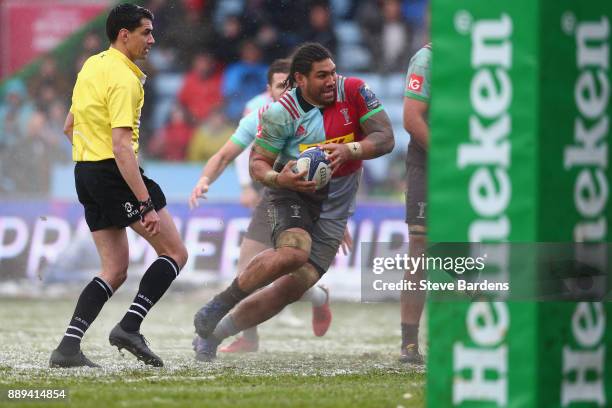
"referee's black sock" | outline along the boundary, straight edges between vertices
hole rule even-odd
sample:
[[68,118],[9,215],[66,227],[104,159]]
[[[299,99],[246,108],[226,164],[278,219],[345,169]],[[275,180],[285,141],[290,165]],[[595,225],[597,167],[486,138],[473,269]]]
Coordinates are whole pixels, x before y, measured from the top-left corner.
[[93,322],[99,313],[106,301],[112,296],[113,292],[111,286],[99,277],[95,277],[83,290],[79,298],[72,318],[62,340],[57,348],[61,353],[69,355],[74,354],[80,349],[80,344],[85,332]]
[[175,260],[168,256],[162,255],[155,260],[147,270],[141,279],[138,292],[124,317],[120,322],[120,326],[126,331],[138,331],[143,320],[149,311],[162,296],[170,286],[172,282],[178,275],[180,270]]
[[418,336],[419,324],[409,324],[401,323],[402,339],[402,344],[401,346],[403,350],[406,346],[410,344],[414,344],[417,348],[418,351]]

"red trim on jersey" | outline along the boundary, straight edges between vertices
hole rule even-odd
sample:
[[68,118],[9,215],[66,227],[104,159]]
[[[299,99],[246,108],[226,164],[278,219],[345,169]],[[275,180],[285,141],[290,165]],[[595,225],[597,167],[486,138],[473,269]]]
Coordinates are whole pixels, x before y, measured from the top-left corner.
[[296,102],[291,95],[289,95],[285,94],[284,97],[286,99],[290,102],[291,105],[295,110],[298,114],[299,117],[299,111]]
[[295,102],[290,95],[285,94],[281,99],[282,99],[289,104],[289,107],[292,108],[293,111],[296,116],[296,117],[300,117],[299,111]]
[[290,114],[293,119],[298,119],[298,117],[294,111],[293,108],[290,108],[287,103],[283,99],[279,99],[279,101],[278,101]]

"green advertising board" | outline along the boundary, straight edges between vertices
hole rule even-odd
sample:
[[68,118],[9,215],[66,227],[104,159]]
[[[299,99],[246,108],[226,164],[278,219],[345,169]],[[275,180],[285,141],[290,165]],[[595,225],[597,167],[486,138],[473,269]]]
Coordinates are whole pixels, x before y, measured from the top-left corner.
[[[610,105],[610,41],[612,2],[605,0],[580,2],[565,0],[466,1],[431,0],[433,64],[432,68],[431,137],[428,168],[428,241],[433,242],[535,243],[542,242],[609,242],[610,201],[609,197],[610,123],[612,112]],[[612,343],[612,309],[609,302],[545,302],[536,300],[546,289],[539,279],[538,262],[546,255],[535,250],[518,253],[513,245],[498,246],[490,260],[498,274],[513,287],[532,288],[531,299],[485,302],[429,302],[428,407],[612,407],[612,354],[607,346]],[[578,248],[574,256],[607,266],[607,246]],[[513,261],[521,257],[521,269]]]

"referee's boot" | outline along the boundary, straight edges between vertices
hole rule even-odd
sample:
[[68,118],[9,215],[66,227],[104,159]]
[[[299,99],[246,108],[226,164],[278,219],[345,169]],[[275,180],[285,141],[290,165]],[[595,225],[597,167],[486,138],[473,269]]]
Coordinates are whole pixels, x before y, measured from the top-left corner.
[[217,325],[228,312],[232,309],[233,305],[228,305],[222,301],[216,296],[199,310],[194,317],[194,324],[196,333],[203,338],[207,338],[211,336]]
[[139,331],[131,332],[125,331],[118,323],[112,330],[109,336],[109,341],[112,346],[116,346],[120,352],[124,349],[130,352],[139,360],[143,361],[145,364],[157,367],[163,367],[163,362],[161,358],[151,351],[144,336]]
[[77,353],[71,354],[65,354],[57,349],[52,352],[49,362],[49,368],[60,368],[83,367],[100,368],[99,365],[94,363],[85,356],[80,349]]

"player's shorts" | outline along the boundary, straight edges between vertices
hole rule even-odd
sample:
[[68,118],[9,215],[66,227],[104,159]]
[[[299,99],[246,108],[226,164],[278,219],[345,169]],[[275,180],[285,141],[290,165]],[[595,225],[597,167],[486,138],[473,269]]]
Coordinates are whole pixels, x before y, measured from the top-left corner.
[[407,181],[406,204],[406,216],[405,220],[408,225],[411,233],[424,233],[426,226],[427,184],[427,172],[426,167],[413,165],[407,165]]
[[[123,228],[132,224],[140,219],[138,201],[122,176],[114,159],[92,162],[77,162],[74,170],[76,190],[79,200],[84,208],[86,221],[91,231],[95,231],[108,228]],[[144,175],[143,169],[139,169],[154,206],[155,210],[158,211],[166,206],[166,198],[158,184]]]
[[246,231],[245,237],[263,244],[272,249],[273,246],[271,238],[271,226],[269,220],[268,210],[269,206],[267,196],[263,195],[263,189],[261,192],[262,197],[258,204],[253,211],[251,220]]
[[298,199],[287,199],[285,200],[274,200],[270,202],[269,213],[273,241],[276,242],[281,232],[291,228],[301,228],[308,232],[312,239],[311,251],[309,260],[321,277],[328,270],[336,255],[343,238],[348,218],[338,220],[332,219],[320,218],[320,211],[316,207]]

